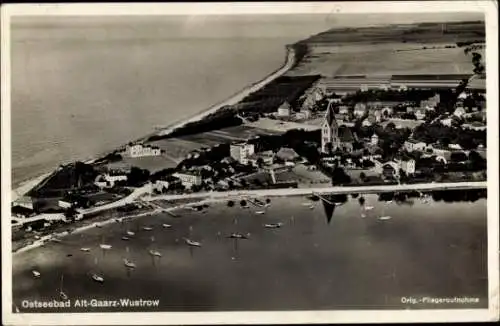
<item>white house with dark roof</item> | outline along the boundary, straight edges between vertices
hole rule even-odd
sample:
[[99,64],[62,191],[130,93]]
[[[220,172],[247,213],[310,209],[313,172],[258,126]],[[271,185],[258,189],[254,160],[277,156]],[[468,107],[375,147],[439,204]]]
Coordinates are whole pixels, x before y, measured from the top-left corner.
[[404,144],[405,149],[409,152],[416,151],[421,151],[425,150],[427,146],[425,142],[419,141],[412,139],[408,139]]
[[154,156],[159,156],[163,153],[159,147],[141,144],[139,143],[135,143],[137,144],[131,144],[127,145],[126,150],[126,155],[133,158],[143,157]]

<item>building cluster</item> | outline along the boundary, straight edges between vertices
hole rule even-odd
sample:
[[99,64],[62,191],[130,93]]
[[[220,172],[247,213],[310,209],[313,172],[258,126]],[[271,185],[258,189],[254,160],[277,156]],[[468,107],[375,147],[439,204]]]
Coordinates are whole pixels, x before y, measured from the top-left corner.
[[132,158],[146,157],[153,156],[160,156],[162,155],[162,151],[159,147],[155,146],[147,145],[139,143],[135,143],[137,144],[128,144],[126,147],[125,151],[125,155]]

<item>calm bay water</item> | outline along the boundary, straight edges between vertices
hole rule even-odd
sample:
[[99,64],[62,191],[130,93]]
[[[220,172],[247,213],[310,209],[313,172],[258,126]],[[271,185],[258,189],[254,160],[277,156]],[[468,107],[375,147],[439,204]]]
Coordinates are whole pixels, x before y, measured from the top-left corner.
[[[486,200],[453,203],[437,202],[424,203],[416,200],[413,205],[379,202],[375,195],[368,195],[365,206],[375,206],[363,216],[358,200],[352,199],[334,210],[332,219],[328,223],[322,202],[316,202],[313,209],[305,205],[308,201],[302,197],[273,198],[271,205],[263,215],[255,214],[256,208],[227,207],[226,203],[212,204],[206,213],[181,210],[177,218],[167,215],[143,217],[124,225],[118,223],[65,237],[62,243],[51,243],[43,247],[13,256],[13,278],[14,301],[22,311],[22,300],[58,300],[60,277],[64,274],[64,290],[70,299],[160,299],[160,308],[141,308],[137,310],[188,311],[321,309],[487,308]],[[425,297],[466,297],[479,298],[479,304],[419,305],[411,306],[401,303],[402,296]],[[183,243],[182,237],[189,237],[202,243],[202,247],[192,249]],[[233,232],[250,233],[250,239],[234,240],[226,237]],[[93,282],[89,275],[94,272],[102,273],[105,279],[104,285]],[[127,272],[122,259],[127,257],[138,265],[135,270]],[[131,241],[121,240],[127,229],[138,231]],[[159,250],[163,256],[155,261],[148,253],[149,248]],[[284,222],[280,229],[266,229],[263,224]],[[104,241],[114,247],[105,253],[97,246]],[[38,279],[33,279],[31,269],[37,269],[43,275]],[[79,247],[90,247],[91,253],[81,252]],[[86,309],[72,307],[63,311],[81,311]],[[380,221],[379,216],[392,216],[390,220]],[[161,228],[163,223],[172,224],[172,229]],[[92,311],[112,311],[105,309],[88,307]],[[154,227],[151,231],[141,230],[146,225]]]

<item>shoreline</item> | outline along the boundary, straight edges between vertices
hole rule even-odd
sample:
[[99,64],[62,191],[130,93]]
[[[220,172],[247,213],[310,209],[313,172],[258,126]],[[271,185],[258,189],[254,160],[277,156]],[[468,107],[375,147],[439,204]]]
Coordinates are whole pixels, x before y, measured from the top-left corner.
[[[85,164],[91,164],[97,160],[106,156],[123,148],[130,142],[145,142],[153,135],[164,136],[192,122],[198,121],[209,115],[214,113],[226,106],[236,104],[251,93],[263,87],[290,70],[296,63],[297,57],[294,48],[287,46],[286,51],[285,62],[278,68],[260,80],[251,84],[224,100],[198,112],[188,118],[183,118],[169,126],[159,129],[145,135],[140,138],[128,142],[115,148],[96,155],[83,161]],[[55,171],[57,167],[48,172],[36,177],[30,178],[16,183],[16,188],[11,189],[11,203],[21,197],[41,183],[44,179]],[[22,192],[22,196],[17,194]]]
[[[242,191],[235,191],[224,193],[200,193],[188,195],[178,195],[146,196],[143,198],[144,202],[153,202],[159,200],[172,200],[187,199],[188,202],[179,204],[172,207],[164,208],[156,208],[145,212],[118,217],[114,217],[99,216],[93,217],[83,221],[89,223],[77,227],[69,232],[57,230],[40,238],[27,245],[21,247],[15,251],[10,251],[15,255],[43,246],[45,242],[50,241],[55,238],[59,239],[71,234],[83,232],[96,227],[96,225],[103,226],[114,223],[118,223],[146,216],[162,213],[172,212],[189,206],[224,202],[230,200],[236,201],[240,199],[249,199],[248,197],[262,198],[263,197],[298,197],[312,195],[327,194],[332,192],[322,189],[304,189],[281,189],[281,191],[272,190]],[[397,192],[398,189],[387,190],[382,186],[372,186],[361,189],[358,187],[339,187],[344,189],[336,194],[356,193],[360,195],[374,194],[386,191]],[[446,186],[445,184],[433,183],[426,184],[417,184],[413,185],[407,189],[398,191],[424,191],[429,192],[447,190],[453,190],[454,187]],[[457,189],[478,189],[487,188],[486,182],[466,182],[462,183],[458,183]],[[105,208],[104,212],[110,208]],[[98,211],[91,213],[100,213]],[[91,220],[95,218],[95,222]]]

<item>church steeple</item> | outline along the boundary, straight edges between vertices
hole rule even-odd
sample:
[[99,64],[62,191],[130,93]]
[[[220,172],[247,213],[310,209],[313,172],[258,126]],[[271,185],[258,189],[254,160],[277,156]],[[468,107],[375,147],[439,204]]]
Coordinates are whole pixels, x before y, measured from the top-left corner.
[[324,121],[322,125],[322,139],[321,148],[322,152],[326,153],[330,149],[328,144],[331,144],[331,150],[336,150],[339,146],[338,125],[336,121],[335,114],[332,101],[330,101],[328,105],[327,110]]

